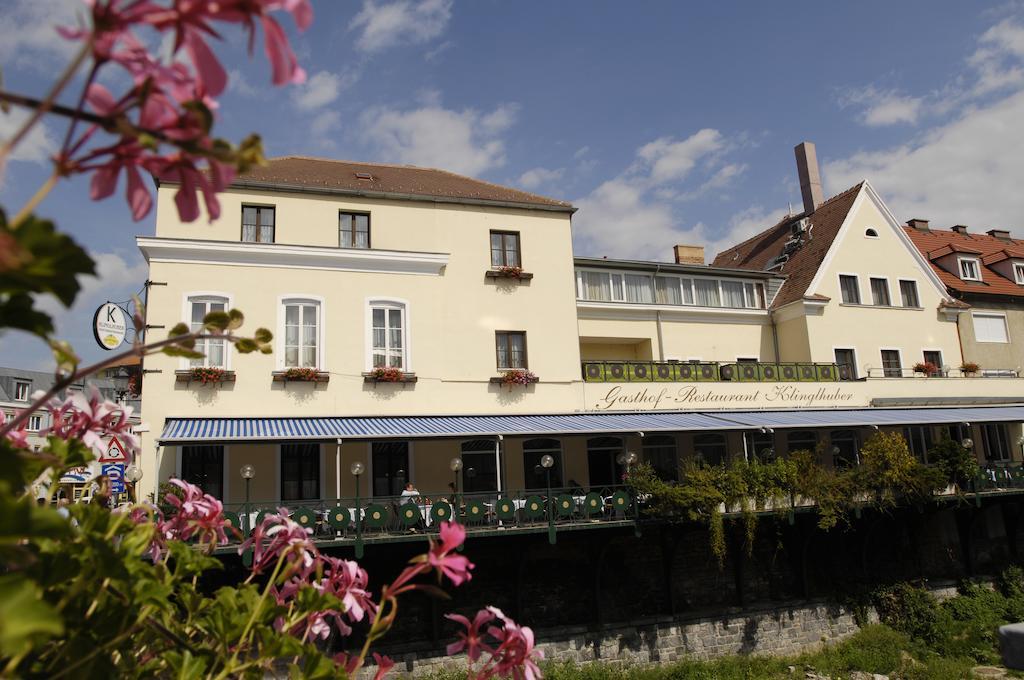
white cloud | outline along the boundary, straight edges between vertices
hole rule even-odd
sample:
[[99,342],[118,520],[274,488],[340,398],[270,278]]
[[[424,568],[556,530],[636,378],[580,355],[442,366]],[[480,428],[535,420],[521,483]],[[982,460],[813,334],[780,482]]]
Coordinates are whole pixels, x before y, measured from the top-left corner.
[[349,85],[347,79],[336,74],[325,71],[319,71],[313,75],[302,85],[298,87],[295,103],[300,110],[308,111],[322,108],[336,101],[343,89]]
[[1024,176],[1024,130],[1020,124],[1024,117],[1024,90],[989,105],[969,110],[950,123],[934,128],[910,143],[882,150],[860,152],[849,158],[825,164],[824,175],[830,193],[841,191],[865,177],[876,187],[899,219],[914,217],[930,218],[940,225],[961,224],[976,225],[980,228],[1007,227],[1024,236],[1024,193],[1020,189],[1020,178]]
[[518,178],[517,183],[524,188],[533,190],[544,185],[549,185],[560,180],[565,175],[565,168],[549,169],[541,167],[537,167],[526,171]]
[[[24,161],[38,163],[46,163],[57,149],[58,144],[46,122],[38,121],[29,132],[14,149],[9,159],[15,161]],[[18,108],[12,108],[8,114],[0,113],[0,140],[6,141],[12,138],[22,126],[30,115],[26,110]]]
[[57,59],[72,56],[77,45],[60,37],[55,30],[57,26],[74,26],[79,23],[78,18],[85,17],[88,8],[79,0],[15,0],[4,3],[3,19],[0,23],[0,61],[6,65],[24,67],[47,71]]
[[309,129],[314,137],[320,138],[320,143],[330,142],[331,141],[323,138],[341,127],[341,116],[337,111],[331,110],[321,112],[315,116],[310,124]]
[[1018,85],[1024,82],[1024,71],[1019,63],[1014,64],[1013,61],[1024,61],[1024,27],[1008,17],[989,29],[979,37],[979,48],[968,58],[968,64],[977,70],[977,80],[973,90],[974,94],[983,94],[1010,86]]
[[[635,161],[619,175],[601,184],[588,195],[574,202],[579,209],[574,224],[577,252],[608,257],[664,260],[672,258],[671,246],[682,243],[703,244],[726,238],[728,234],[709,234],[707,228],[699,222],[689,227],[679,211],[680,200],[694,196],[699,192],[723,188],[742,174],[745,168],[742,164],[724,164],[720,158],[733,146],[718,130],[703,129],[682,140],[663,137],[637,148]],[[696,176],[703,179],[694,190],[687,191],[683,181]]]
[[230,69],[228,72],[228,91],[246,97],[255,97],[259,92],[257,88],[252,84],[241,70],[237,69]]
[[577,150],[574,154],[574,159],[580,160],[589,153],[590,149],[589,145],[585,145]]
[[440,36],[446,29],[451,17],[452,0],[400,0],[389,2],[378,2],[374,0],[365,0],[362,9],[352,20],[349,28],[361,30],[361,34],[357,41],[357,47],[368,52],[375,52],[403,44],[422,44]]
[[917,121],[924,103],[924,98],[904,95],[894,90],[881,90],[873,86],[869,86],[858,90],[852,90],[844,94],[841,98],[841,104],[845,106],[854,105],[862,107],[861,120],[866,125],[876,127],[904,123],[915,124]]
[[396,162],[438,167],[455,172],[476,175],[505,164],[505,146],[501,136],[515,121],[517,106],[504,104],[486,114],[470,108],[459,111],[444,108],[438,103],[407,111],[401,111],[382,107],[366,111],[361,118],[361,128],[366,140],[376,147],[380,154]]

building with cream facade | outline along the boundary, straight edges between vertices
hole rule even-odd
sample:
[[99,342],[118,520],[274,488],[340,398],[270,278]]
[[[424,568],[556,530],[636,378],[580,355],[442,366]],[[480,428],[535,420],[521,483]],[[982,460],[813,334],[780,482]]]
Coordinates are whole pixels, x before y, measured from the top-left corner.
[[[768,456],[810,447],[836,465],[856,464],[858,442],[875,428],[901,428],[919,457],[943,434],[978,443],[977,454],[995,464],[1019,458],[1024,382],[1016,377],[963,376],[958,323],[971,305],[954,297],[867,181],[823,201],[811,146],[797,148],[806,208],[705,264],[703,248],[678,246],[671,264],[573,257],[570,204],[436,170],[286,157],[237,180],[221,197],[220,219],[183,224],[176,217],[173,184],[159,184],[156,235],[137,239],[150,268],[147,324],[156,333],[214,310],[238,308],[246,315],[245,332],[261,326],[274,330],[273,353],[240,355],[216,340],[202,346],[206,359],[191,361],[159,355],[145,359],[144,491],[178,474],[235,504],[303,506],[317,513],[359,505],[372,515],[406,513],[399,496],[408,482],[428,501],[415,507],[427,517],[456,493],[481,500],[476,509],[491,523],[502,521],[502,499],[529,516],[539,490],[552,486],[570,506],[598,496],[602,510],[614,495],[631,452],[673,478],[686,460],[723,461],[735,456]],[[203,366],[224,371],[213,383],[198,380]],[[917,363],[941,366],[932,376],[913,370]],[[334,533],[351,531],[352,510]]]

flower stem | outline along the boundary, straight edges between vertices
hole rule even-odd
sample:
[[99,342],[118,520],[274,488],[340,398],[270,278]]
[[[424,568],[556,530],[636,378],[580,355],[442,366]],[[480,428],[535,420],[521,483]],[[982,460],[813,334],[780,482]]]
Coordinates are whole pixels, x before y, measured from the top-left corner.
[[50,110],[59,94],[70,81],[81,65],[90,53],[93,41],[89,40],[84,43],[79,51],[60,76],[44,99],[15,134],[0,147],[0,164],[4,163],[13,150],[24,138],[41,118]]
[[50,192],[56,184],[59,178],[58,172],[54,171],[50,176],[40,187],[36,192],[11,220],[9,226],[12,229],[16,229],[35,209],[38,205]]

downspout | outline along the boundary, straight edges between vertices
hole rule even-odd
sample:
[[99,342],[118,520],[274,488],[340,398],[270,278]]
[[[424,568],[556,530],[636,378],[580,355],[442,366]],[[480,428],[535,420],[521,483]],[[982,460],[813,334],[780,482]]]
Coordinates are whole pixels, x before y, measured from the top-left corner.
[[499,494],[503,491],[503,485],[504,476],[502,473],[502,460],[501,449],[504,435],[498,434],[496,438],[495,445],[496,483],[497,490]]
[[779,353],[779,346],[777,326],[774,314],[774,310],[769,310],[769,316],[771,328],[775,363],[780,363],[781,359]]
[[[658,362],[665,362],[665,356],[663,340],[661,310],[656,310],[656,330],[658,345]],[[656,296],[656,291],[657,287],[656,278],[660,270],[660,264],[656,266],[654,286]]]

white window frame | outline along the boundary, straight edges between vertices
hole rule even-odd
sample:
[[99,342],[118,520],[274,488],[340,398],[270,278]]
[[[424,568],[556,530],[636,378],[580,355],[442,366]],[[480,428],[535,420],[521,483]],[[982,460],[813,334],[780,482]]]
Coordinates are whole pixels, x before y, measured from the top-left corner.
[[[973,257],[961,257],[957,257],[959,279],[966,281],[981,281],[982,279],[981,271],[980,267],[981,263],[979,258]],[[964,276],[964,263],[972,263],[976,274],[975,277]]]
[[413,373],[412,350],[410,343],[410,323],[411,315],[409,302],[404,299],[388,297],[368,297],[365,301],[365,351],[364,364],[366,372],[373,371],[373,327],[372,314],[374,308],[397,309],[402,310],[403,332],[403,373]]
[[858,380],[860,376],[859,367],[859,361],[857,349],[851,346],[832,346],[832,358],[834,363],[836,359],[836,350],[848,350],[852,352],[854,361],[853,368],[853,378]]
[[[975,342],[991,344],[1008,344],[1010,341],[1009,329],[1005,313],[984,311],[980,312],[971,312],[972,322],[972,326]],[[997,318],[1001,318],[1002,320],[1006,340],[979,340],[977,332],[977,327],[975,321],[978,316]]]
[[277,300],[277,332],[275,336],[275,361],[277,370],[286,370],[285,359],[285,307],[289,304],[313,304],[318,307],[317,354],[316,370],[323,372],[327,371],[325,340],[326,308],[325,302],[322,296],[297,293],[279,296]]
[[[31,386],[31,381],[15,380],[13,399],[15,401],[25,402],[29,401]],[[19,396],[19,393],[23,387],[24,391],[23,396]]]
[[[903,278],[898,278],[898,285],[900,296],[900,302],[902,307],[909,309],[922,309],[922,307],[919,282],[915,279]],[[903,298],[902,283],[905,282],[909,282],[914,284],[915,295],[917,299],[918,306],[914,307],[907,307],[903,305]]]
[[[183,294],[182,309],[182,314],[186,324],[191,327],[191,306],[193,301],[200,302],[221,301],[225,302],[225,311],[233,309],[233,295],[220,291],[190,291]],[[219,367],[225,370],[232,370],[232,364],[233,346],[225,340],[224,357],[224,365]],[[183,357],[180,362],[180,369],[187,370],[191,368],[191,360]],[[204,359],[204,367],[209,365]]]
[[[887,276],[877,275],[868,275],[869,290],[871,294],[871,306],[878,307],[893,307],[893,299],[891,286],[889,278]],[[889,302],[889,305],[880,305],[876,303],[872,284],[873,280],[881,280],[885,282],[886,289]]]
[[[647,304],[676,307],[702,307],[706,309],[765,309],[757,304],[757,285],[764,285],[763,281],[755,279],[745,279],[729,277],[714,277],[667,271],[654,273],[641,271],[617,270],[609,270],[587,267],[579,267],[575,269],[576,293],[577,300],[588,302],[609,302],[636,305]],[[722,305],[708,307],[697,305],[694,280],[714,280],[718,291],[719,303],[723,300],[722,281],[727,280],[741,283],[743,287],[744,307],[729,307]],[[650,279],[653,303],[637,303],[626,300],[625,278],[627,274],[645,276]],[[583,272],[600,274],[607,277],[612,300],[594,300],[584,297],[585,289],[583,281]],[[657,291],[656,276],[673,277],[679,282],[682,304],[657,303]],[[615,275],[619,278],[616,286]],[[769,292],[765,289],[766,299]]]
[[32,432],[39,432],[43,427],[43,416],[40,414],[33,414],[28,417],[26,430]]
[[1024,262],[1013,262],[1012,265],[1014,274],[1015,282],[1020,285],[1024,285]]
[[882,357],[882,351],[896,351],[899,358],[899,362],[900,378],[904,377],[903,372],[907,368],[902,355],[902,349],[895,347],[879,347],[880,368],[882,371],[882,378],[889,378],[890,376],[885,375],[884,357]]
[[[863,290],[860,284],[860,277],[858,274],[850,272],[838,272],[836,281],[838,286],[840,304],[849,305],[864,305],[864,299]],[[842,277],[846,276],[851,277],[855,280],[859,301],[860,302],[847,302],[843,300],[843,294]]]

